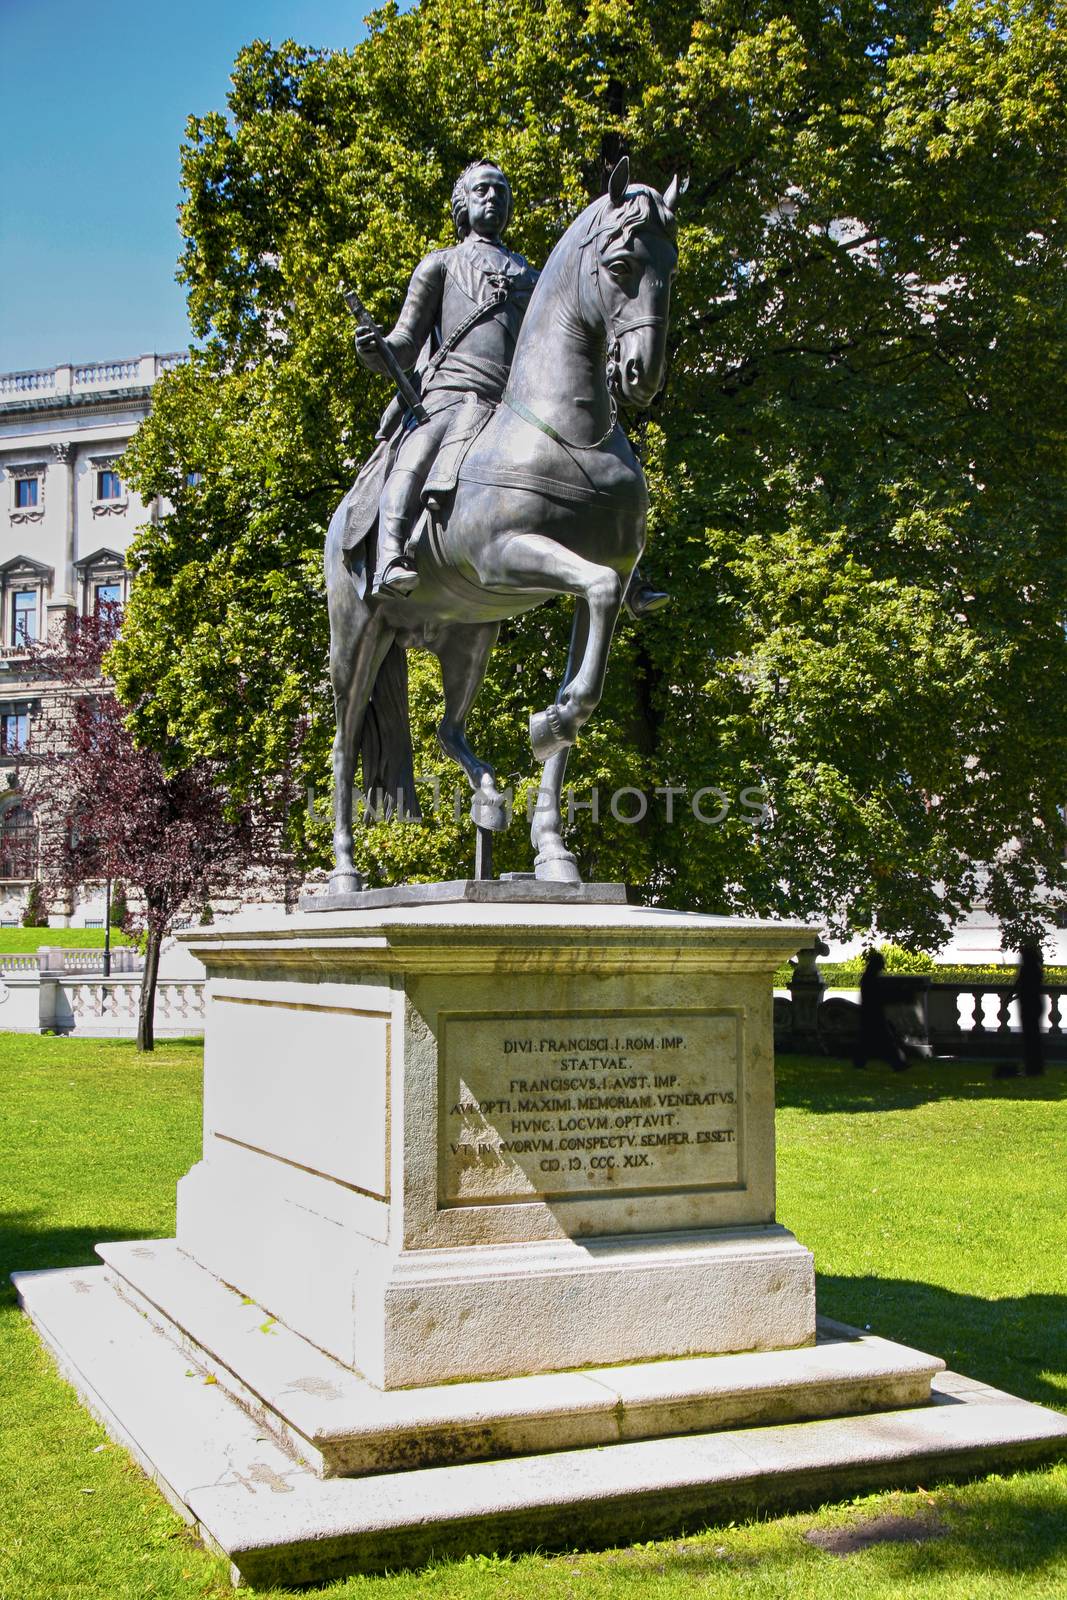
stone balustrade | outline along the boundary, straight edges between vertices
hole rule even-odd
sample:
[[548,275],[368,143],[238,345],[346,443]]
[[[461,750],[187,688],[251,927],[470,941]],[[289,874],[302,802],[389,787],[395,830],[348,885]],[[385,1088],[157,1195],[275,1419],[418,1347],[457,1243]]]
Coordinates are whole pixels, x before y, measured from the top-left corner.
[[114,388],[149,386],[161,375],[183,364],[189,358],[185,352],[171,352],[77,364],[63,363],[51,368],[0,373],[0,405],[6,400],[13,407],[32,401],[36,396],[61,398],[73,392],[102,391]]
[[[123,974],[106,978],[75,973],[46,974],[25,970],[7,971],[0,976],[0,1031],[71,1034],[88,1037],[132,1037],[136,1034],[141,984],[140,974]],[[156,990],[155,1033],[157,1038],[203,1035],[204,1029],[204,980],[159,980]]]
[[56,378],[56,368],[0,373],[0,395],[8,394],[13,395],[49,391],[55,388]]
[[[137,978],[84,979],[64,982],[62,988],[71,1016],[70,1028],[63,1029],[57,1015],[57,1031],[72,1031],[82,1035],[135,1035],[139,1008],[141,981]],[[157,985],[155,1011],[155,1033],[159,1037],[201,1034],[204,1028],[204,983],[198,980],[178,981],[160,980]]]
[[[1000,983],[985,980],[940,982],[919,978],[910,980],[911,994],[898,1000],[887,992],[887,1012],[912,1054],[1000,1058],[1020,1055],[1022,1035],[1011,981]],[[812,1048],[811,1010],[816,1006],[818,1044],[830,1054],[849,1054],[858,1035],[859,991],[815,989],[808,972],[787,991],[778,991],[775,1000],[775,1035],[779,1048]],[[1043,1028],[1045,1051],[1049,1059],[1067,1059],[1067,986],[1046,985]]]
[[[50,975],[57,973],[102,973],[104,952],[102,948],[83,949],[48,946],[40,946],[36,952],[0,953],[0,973],[39,972]],[[138,972],[143,969],[143,956],[134,947],[117,945],[111,951],[111,974]]]
[[[974,1055],[1000,1055],[1017,1047],[1020,1030],[1016,1003],[1012,999],[1012,982],[1000,984],[984,981],[969,983],[931,983],[927,995],[928,1037],[938,1053],[956,1053],[954,1047],[959,1046],[959,1053]],[[1067,1022],[1067,987],[1047,986],[1045,993],[1045,1016],[1043,1026],[1047,1053],[1067,1057],[1067,1038],[1064,1027]]]
[[121,384],[135,380],[139,374],[139,362],[135,360],[118,360],[75,366],[73,373],[73,382],[76,387]]

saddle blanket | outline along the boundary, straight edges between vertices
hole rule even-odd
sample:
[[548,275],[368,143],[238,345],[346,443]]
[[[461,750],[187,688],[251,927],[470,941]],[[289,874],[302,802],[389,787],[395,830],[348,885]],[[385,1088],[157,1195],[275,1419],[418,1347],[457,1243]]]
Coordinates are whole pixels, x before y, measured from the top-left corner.
[[472,445],[496,410],[496,406],[472,395],[458,408],[453,421],[441,444],[422,491],[423,502],[437,508],[456,488],[461,467]]

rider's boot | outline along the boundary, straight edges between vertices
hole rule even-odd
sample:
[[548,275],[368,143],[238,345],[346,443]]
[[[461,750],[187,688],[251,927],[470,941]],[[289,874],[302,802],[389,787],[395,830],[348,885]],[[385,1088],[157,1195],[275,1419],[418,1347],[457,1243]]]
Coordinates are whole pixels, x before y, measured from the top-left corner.
[[658,611],[668,604],[671,598],[668,593],[656,589],[641,574],[639,566],[634,566],[624,599],[624,605],[634,619],[639,620]]
[[406,520],[381,513],[379,521],[379,540],[377,564],[371,590],[372,596],[403,597],[415,590],[419,580],[415,562],[405,549],[407,534]]

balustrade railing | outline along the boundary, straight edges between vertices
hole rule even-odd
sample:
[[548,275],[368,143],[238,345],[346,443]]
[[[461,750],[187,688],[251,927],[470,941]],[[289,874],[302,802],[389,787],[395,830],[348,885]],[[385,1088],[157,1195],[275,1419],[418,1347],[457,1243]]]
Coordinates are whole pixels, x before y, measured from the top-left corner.
[[72,365],[66,364],[51,368],[0,373],[0,399],[7,397],[13,401],[20,396],[53,395],[60,399],[72,390],[87,390],[150,384],[161,374],[171,371],[189,360],[186,352],[165,353]]
[[[0,973],[40,973],[46,976],[83,973],[102,973],[104,952],[101,948],[77,949],[44,946],[34,952],[0,953]],[[140,952],[130,946],[118,945],[111,950],[111,969],[114,974],[139,972],[143,969],[144,959]]]
[[[64,981],[63,988],[71,1016],[71,1031],[82,1032],[119,1030],[124,1033],[135,1032],[139,1009],[141,985],[140,977],[103,979],[77,978]],[[156,1033],[201,1033],[204,1025],[204,984],[202,980],[160,980],[156,987],[154,1022]]]
[[16,394],[30,392],[36,392],[54,389],[56,382],[56,369],[51,369],[0,373],[0,394]]
[[128,382],[136,378],[139,372],[139,362],[135,360],[119,360],[76,366],[73,371],[73,382],[75,387],[92,386],[108,383],[112,384]]
[[39,971],[37,953],[12,953],[10,954],[0,954],[0,973],[33,972]]
[[[939,982],[923,980],[902,1016],[900,1006],[889,1002],[888,1015],[908,1046],[922,1053],[990,1057],[1018,1056],[1021,1048],[1021,1030],[1012,982],[966,981]],[[859,999],[857,991],[837,991],[824,998],[825,990],[815,995],[817,1038],[829,1052],[848,1054],[857,1039],[859,1021]],[[793,991],[788,1001],[782,993],[775,998],[775,1030],[779,1044],[799,1048],[814,1041],[804,995]],[[1046,985],[1042,1029],[1046,1054],[1053,1059],[1067,1059],[1067,986]]]
[[[1021,1029],[1018,1019],[1017,1004],[1012,997],[1013,985],[977,981],[972,983],[931,983],[928,991],[927,1010],[929,1039],[935,1049],[950,1050],[955,1046],[966,1046],[966,1054],[999,1054],[1007,1045],[1013,1047]],[[1043,1024],[1046,1046],[1052,1053],[1067,1052],[1067,987],[1046,986]]]

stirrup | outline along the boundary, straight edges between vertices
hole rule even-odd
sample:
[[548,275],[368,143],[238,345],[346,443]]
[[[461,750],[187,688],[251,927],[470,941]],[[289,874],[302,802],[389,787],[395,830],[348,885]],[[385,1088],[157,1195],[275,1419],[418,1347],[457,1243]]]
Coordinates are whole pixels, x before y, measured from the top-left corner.
[[407,556],[402,554],[391,559],[373,582],[371,590],[372,596],[381,595],[394,598],[403,598],[412,592],[418,584],[419,576],[413,561]]

